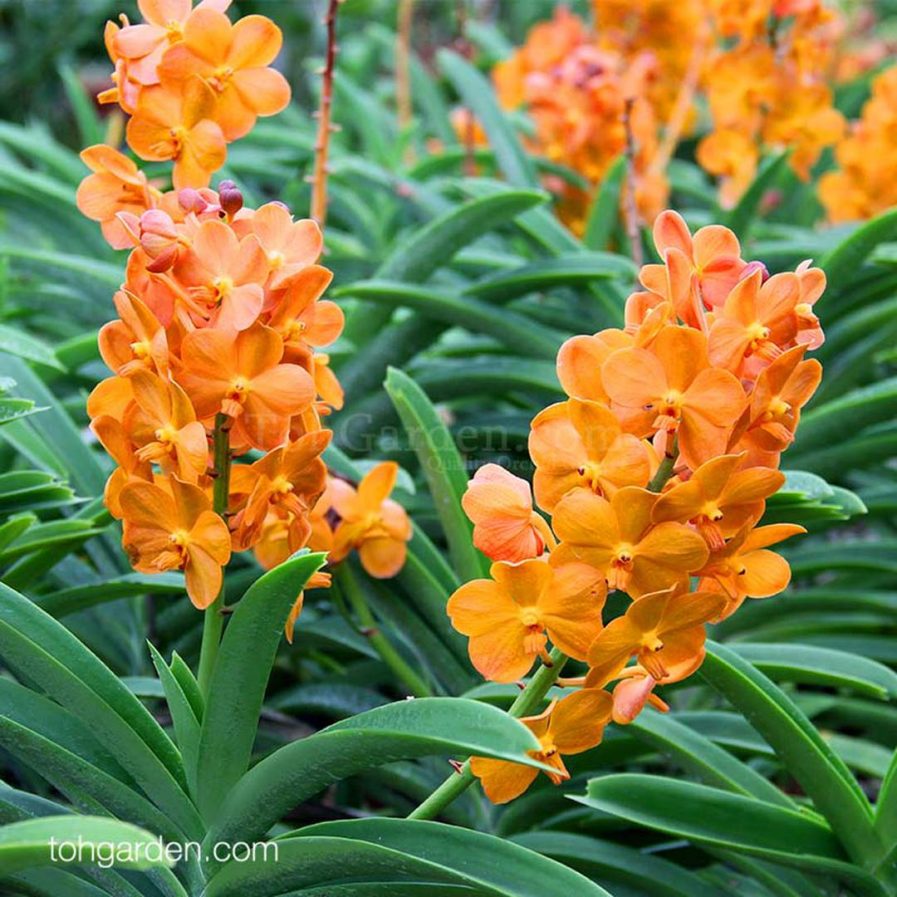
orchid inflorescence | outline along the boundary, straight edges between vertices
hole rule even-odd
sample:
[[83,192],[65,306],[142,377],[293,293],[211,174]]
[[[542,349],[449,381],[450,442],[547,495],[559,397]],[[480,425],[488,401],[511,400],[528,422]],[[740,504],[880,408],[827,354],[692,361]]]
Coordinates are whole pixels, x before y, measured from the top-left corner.
[[[259,114],[271,114],[287,104],[290,91],[282,75],[267,67],[280,50],[280,31],[266,17],[249,16],[231,25],[223,11],[229,3],[206,0],[191,10],[189,0],[140,0],[146,23],[107,28],[107,43],[116,63],[115,88],[101,98],[115,99],[133,116],[126,132],[131,147],[141,158],[173,160],[173,190],[161,190],[125,155],[108,145],[88,147],[81,156],[92,171],[77,190],[81,212],[99,222],[111,246],[130,249],[124,283],[113,299],[119,318],[105,325],[99,333],[100,353],[113,374],[94,389],[88,401],[91,429],[118,465],[106,484],[105,501],[113,516],[123,521],[123,543],[134,567],[141,572],[184,570],[189,599],[200,609],[210,608],[222,591],[222,571],[233,553],[252,549],[263,568],[274,567],[305,546],[329,552],[334,562],[359,548],[362,563],[373,575],[392,576],[402,564],[410,527],[402,509],[388,498],[398,469],[389,461],[372,469],[357,487],[329,476],[321,456],[333,434],[323,425],[329,412],[343,405],[343,392],[321,349],[339,337],[345,320],[337,304],[322,298],[333,274],[318,262],[323,244],[321,229],[314,220],[295,220],[283,204],[275,201],[250,210],[235,183],[223,179],[214,190],[207,186],[211,174],[224,161],[224,142],[246,134]],[[302,605],[300,594],[287,627],[288,638]],[[327,585],[330,575],[316,573],[309,585]]]
[[[697,162],[719,179],[721,204],[731,207],[754,180],[763,152],[788,150],[791,169],[805,181],[824,148],[838,142],[845,130],[844,117],[835,109],[828,80],[845,27],[843,16],[820,0],[757,0],[743,5],[717,0],[639,0],[635,2],[595,1],[593,27],[562,6],[557,9],[552,20],[534,25],[524,45],[494,67],[493,79],[499,100],[505,109],[526,108],[534,127],[527,143],[532,152],[571,169],[585,184],[550,173],[545,182],[557,194],[559,216],[577,234],[583,233],[596,191],[616,159],[628,154],[629,175],[622,195],[649,225],[666,205],[669,191],[667,167],[681,138],[699,130],[705,132],[697,147]],[[696,128],[702,115],[708,118],[707,127]]]
[[[680,215],[666,210],[655,220],[654,239],[662,263],[642,267],[641,286],[626,302],[625,327],[570,338],[559,350],[556,373],[568,398],[541,411],[532,421],[529,443],[534,475],[535,509],[529,484],[496,464],[482,466],[470,482],[462,504],[474,526],[473,543],[493,561],[489,578],[464,583],[452,596],[447,607],[455,628],[468,637],[471,662],[486,679],[509,684],[528,674],[537,659],[553,666],[556,652],[587,665],[587,673],[558,683],[576,689],[523,721],[541,740],[539,759],[553,766],[555,783],[569,777],[561,758],[599,744],[607,722],[628,723],[649,703],[664,710],[655,688],[681,681],[697,670],[704,658],[705,626],[733,614],[747,597],[762,598],[782,592],[790,580],[789,564],[769,547],[805,530],[793,524],[759,525],[767,499],[783,484],[779,455],[791,445],[803,408],[821,381],[821,364],[804,356],[824,341],[812,306],[825,289],[825,274],[805,261],[795,271],[769,275],[763,263],[744,261],[736,235],[723,226],[704,226],[692,236]],[[504,802],[522,793],[538,774],[534,768],[474,757],[472,767],[492,801]],[[624,613],[605,620],[609,591],[631,599]]]

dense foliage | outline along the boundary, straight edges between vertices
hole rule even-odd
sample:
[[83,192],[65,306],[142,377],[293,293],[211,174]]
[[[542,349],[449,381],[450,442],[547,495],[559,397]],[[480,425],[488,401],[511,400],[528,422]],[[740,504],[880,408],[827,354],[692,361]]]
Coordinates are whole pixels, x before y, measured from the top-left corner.
[[[732,23],[723,3],[676,2],[550,4],[427,4],[347,1],[339,8],[331,133],[315,117],[328,35],[313,4],[235,2],[230,18],[266,15],[284,31],[278,62],[275,29],[265,26],[249,101],[214,105],[236,53],[213,67],[204,45],[229,4],[214,2],[157,63],[168,75],[99,107],[111,64],[100,54],[103,21],[122,9],[99,1],[43,18],[25,1],[0,3],[3,53],[25,59],[0,81],[0,488],[0,894],[58,897],[240,895],[758,895],[897,895],[897,651],[897,472],[897,286],[888,8],[874,33],[852,7],[837,42],[817,4],[784,2]],[[159,836],[172,843],[276,842],[277,862],[193,857],[176,865],[120,857],[114,867],[51,862],[51,839],[135,845]],[[690,77],[691,54],[659,56],[660,76],[643,68],[646,46],[668,46],[672,30],[700,26],[702,61],[718,78]],[[617,537],[644,503],[658,565],[633,568]],[[172,125],[158,112],[190,94],[194,155],[157,139]],[[746,589],[708,559],[739,554],[777,543]],[[805,374],[785,410],[756,399],[780,372]],[[767,100],[728,120],[723,114],[747,77],[768,86]],[[542,589],[545,602],[505,639],[508,601]],[[617,29],[623,8],[654,11],[636,47]],[[561,113],[575,108],[590,127],[569,131]],[[691,112],[670,126],[684,84]],[[664,629],[658,622],[678,602],[689,611]],[[132,188],[124,209],[108,178]],[[718,500],[709,516],[694,484]],[[713,235],[716,259],[699,257]]]

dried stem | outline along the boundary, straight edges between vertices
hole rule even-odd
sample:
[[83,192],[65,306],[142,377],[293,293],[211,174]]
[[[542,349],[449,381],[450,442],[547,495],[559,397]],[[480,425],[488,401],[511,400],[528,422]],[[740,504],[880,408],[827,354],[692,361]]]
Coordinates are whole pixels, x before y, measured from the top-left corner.
[[636,196],[636,183],[635,162],[636,150],[631,118],[635,99],[630,97],[625,101],[623,116],[623,122],[626,138],[625,154],[627,162],[627,181],[626,185],[624,215],[627,234],[630,244],[630,250],[632,258],[637,267],[641,267],[643,263],[643,256]]
[[[405,133],[412,121],[412,104],[410,74],[410,55],[412,32],[414,0],[399,0],[395,57],[396,72],[395,79],[398,124],[401,132]],[[409,144],[405,154],[406,164],[414,161],[414,148]]]
[[326,53],[322,76],[320,107],[315,115],[318,120],[318,127],[315,145],[314,171],[312,177],[311,216],[323,230],[325,225],[327,206],[327,197],[328,157],[330,134],[336,129],[331,123],[331,114],[336,52],[336,25],[337,9],[342,0],[329,0],[327,13],[324,22],[326,30]]

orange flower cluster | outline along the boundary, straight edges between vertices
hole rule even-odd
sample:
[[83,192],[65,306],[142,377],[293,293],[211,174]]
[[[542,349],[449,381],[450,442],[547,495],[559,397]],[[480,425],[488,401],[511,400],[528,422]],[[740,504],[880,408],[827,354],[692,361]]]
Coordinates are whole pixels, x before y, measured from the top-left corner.
[[867,219],[897,204],[897,184],[889,174],[891,161],[897,158],[897,66],[885,70],[872,81],[872,97],[864,105],[860,121],[853,123],[847,136],[836,146],[835,155],[840,169],[824,174],[819,183],[819,195],[831,220],[835,223]]
[[764,148],[791,149],[790,166],[805,181],[823,149],[840,140],[845,128],[844,118],[833,106],[832,92],[826,81],[841,28],[840,17],[820,0],[753,0],[747,5],[726,0],[709,0],[718,36],[724,43],[709,57],[704,82],[714,129],[698,144],[697,161],[709,172],[721,178],[721,198],[725,206],[734,204],[756,175],[760,155]]
[[595,38],[580,19],[561,6],[552,21],[534,26],[524,46],[494,68],[493,77],[500,103],[509,110],[525,104],[535,124],[535,135],[531,142],[531,150],[571,169],[590,183],[588,189],[572,185],[559,178],[552,178],[548,184],[559,196],[559,215],[574,232],[582,234],[595,186],[601,182],[611,164],[627,150],[627,141],[633,144],[632,160],[635,179],[635,198],[642,216],[651,221],[666,202],[667,186],[665,179],[651,169],[650,163],[656,153],[658,128],[651,102],[646,98],[656,69],[652,57],[643,54],[629,60],[611,47],[598,45]]
[[[825,274],[805,261],[796,271],[769,276],[761,263],[744,261],[736,235],[723,226],[705,226],[692,235],[680,215],[667,210],[654,223],[654,241],[663,262],[642,267],[641,289],[627,299],[625,328],[570,338],[558,352],[557,371],[567,399],[540,412],[532,422],[528,451],[535,466],[534,499],[551,523],[535,508],[529,484],[495,464],[480,468],[470,483],[462,505],[474,524],[473,543],[493,561],[489,578],[465,583],[451,597],[447,608],[455,629],[468,636],[471,662],[485,678],[507,684],[527,675],[538,657],[550,664],[549,645],[589,667],[586,676],[561,683],[581,688],[551,704],[544,713],[523,720],[542,742],[539,758],[554,767],[554,781],[568,777],[561,757],[597,745],[607,722],[629,723],[647,703],[665,709],[654,687],[683,680],[699,667],[704,657],[705,624],[730,616],[747,597],[762,598],[781,592],[791,579],[787,562],[769,547],[805,530],[794,524],[759,526],[767,498],[783,484],[779,456],[793,440],[802,409],[821,381],[821,365],[803,356],[824,340],[812,307],[825,288]],[[527,788],[536,772],[504,762],[475,758],[472,766],[493,802],[509,801]],[[625,613],[607,622],[603,617],[607,595],[615,589],[632,599]]]
[[289,103],[290,89],[282,74],[269,67],[281,49],[282,31],[265,16],[251,15],[232,23],[225,13],[231,0],[203,0],[193,9],[191,0],[137,0],[144,22],[132,25],[123,14],[120,26],[108,21],[105,34],[106,47],[114,66],[113,87],[99,95],[100,103],[117,103],[130,117],[127,128],[127,140],[137,156],[148,161],[174,161],[174,187],[204,187],[226,159],[226,145],[250,132],[258,117],[276,114]]
[[[130,249],[124,283],[113,299],[119,316],[99,331],[100,354],[114,375],[98,384],[87,401],[92,430],[118,465],[106,484],[105,501],[112,515],[123,522],[123,543],[134,567],[141,572],[184,570],[188,596],[199,609],[209,608],[221,591],[223,569],[234,552],[252,549],[263,568],[276,566],[302,547],[328,551],[337,562],[355,548],[372,576],[392,576],[402,565],[411,528],[404,511],[388,498],[398,469],[390,462],[377,467],[355,488],[329,477],[321,456],[333,434],[321,422],[330,411],[343,406],[343,392],[320,349],[337,339],[345,323],[340,307],[322,297],[333,275],[318,263],[323,235],[314,220],[296,220],[279,201],[251,210],[232,181],[221,181],[216,192],[205,185],[216,165],[206,164],[195,138],[234,139],[290,96],[285,81],[266,67],[280,47],[279,30],[265,18],[251,15],[232,26],[222,12],[228,3],[206,0],[191,12],[189,0],[140,0],[147,23],[106,31],[117,61],[115,97],[134,113],[127,135],[138,155],[174,161],[174,191],[155,187],[129,158],[105,144],[87,148],[81,156],[91,171],[77,190],[77,203],[84,215],[98,222],[112,247]],[[167,114],[177,106],[189,107],[193,96],[207,97],[194,131],[181,133]],[[146,125],[154,120],[175,142],[161,146]],[[300,594],[286,631],[289,637],[303,598]],[[262,456],[231,465],[232,460],[251,452]],[[330,577],[321,573],[311,584],[326,585]]]

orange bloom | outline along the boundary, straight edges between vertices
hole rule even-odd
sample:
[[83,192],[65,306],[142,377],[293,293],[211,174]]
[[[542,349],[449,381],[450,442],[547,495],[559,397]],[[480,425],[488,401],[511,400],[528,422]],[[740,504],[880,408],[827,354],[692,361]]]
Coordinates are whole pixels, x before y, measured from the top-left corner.
[[[763,283],[760,270],[752,273],[734,287],[715,316],[708,336],[708,349],[711,363],[737,374],[743,371],[747,361],[759,362],[761,367],[781,354],[782,348],[794,340],[797,332],[797,319],[795,309],[800,297],[800,281],[797,275],[792,273],[775,274]],[[756,366],[747,368],[749,373],[760,373]]]
[[[167,48],[182,39],[185,23],[193,11],[192,0],[138,0],[138,6],[146,23],[125,26],[114,35],[113,44],[115,54],[129,61],[128,75],[142,85],[158,84],[158,67]],[[230,6],[231,0],[202,0],[195,9],[210,8],[223,12]]]
[[344,392],[335,374],[329,366],[330,356],[324,353],[316,352],[312,358],[312,375],[314,379],[317,395],[320,401],[317,407],[320,413],[329,413],[330,409],[338,410],[342,408],[344,403]]
[[220,591],[222,582],[222,567],[228,563],[231,553],[231,540],[226,524],[211,508],[211,501],[201,489],[170,476],[166,488],[153,483],[131,482],[122,489],[120,499],[124,518],[123,545],[135,569],[146,574],[175,569],[184,570],[188,597],[197,608],[204,609],[213,603]]
[[[554,771],[547,774],[555,785],[570,778],[562,759],[563,755],[572,755],[584,752],[600,744],[605,726],[610,719],[612,702],[610,694],[599,689],[588,688],[579,690],[550,705],[542,714],[520,720],[539,738],[541,748],[531,753],[534,758],[553,767]],[[514,799],[524,792],[538,776],[538,769],[505,761],[474,757],[471,761],[471,769],[480,780],[487,796],[493,803],[502,804]]]
[[698,574],[701,578],[698,587],[702,589],[715,589],[724,592],[728,600],[720,618],[725,618],[735,611],[746,597],[761,598],[773,596],[783,591],[790,582],[791,572],[787,560],[767,548],[795,535],[807,532],[804,527],[794,524],[776,524],[754,528],[745,527],[720,550],[712,553],[706,565]]
[[404,564],[407,552],[407,542],[412,538],[412,527],[406,512],[398,503],[388,497],[394,487],[399,467],[393,462],[382,462],[372,468],[358,484],[357,490],[345,481],[333,479],[330,484],[331,505],[341,519],[334,533],[331,560],[337,562],[345,558],[353,548],[357,549],[363,568],[374,578],[390,578],[398,574]]
[[689,480],[674,487],[660,496],[652,510],[652,520],[657,523],[667,521],[688,522],[695,526],[713,550],[718,550],[723,546],[725,538],[732,536],[746,523],[758,520],[764,510],[764,500],[778,490],[784,482],[784,475],[776,470],[760,467],[737,470],[743,459],[743,455],[724,455],[707,462],[697,469]]
[[281,334],[288,358],[298,363],[306,363],[315,348],[326,346],[335,341],[343,330],[344,315],[337,303],[319,298],[332,280],[332,271],[317,265],[310,265],[292,276],[267,324]]
[[621,409],[624,428],[638,436],[645,436],[658,432],[678,432],[678,447],[684,461],[692,470],[708,459],[725,451],[729,435],[745,404],[744,392],[738,380],[729,372],[709,367],[706,336],[697,330],[673,326],[665,326],[648,349],[638,347],[618,350],[605,361],[601,371],[601,379],[612,400]]
[[104,448],[117,464],[116,468],[107,480],[104,489],[104,503],[112,516],[117,519],[121,519],[123,515],[120,500],[121,490],[132,481],[147,481],[152,479],[152,471],[150,463],[137,458],[136,447],[119,420],[108,414],[100,414],[91,421],[90,427]]
[[106,365],[115,373],[124,377],[138,368],[154,369],[161,374],[168,374],[168,345],[165,331],[159,321],[139,298],[125,289],[116,292],[113,300],[121,320],[110,321],[100,329],[98,336],[99,351]]
[[796,273],[799,279],[800,289],[799,301],[795,307],[798,330],[796,337],[798,344],[806,345],[809,350],[816,349],[824,343],[825,338],[818,318],[813,311],[813,306],[823,293],[826,287],[826,275],[822,269],[811,267],[811,260],[805,260],[799,264]]
[[801,409],[810,399],[821,381],[822,367],[815,359],[803,360],[806,346],[797,346],[785,352],[760,373],[750,397],[750,402],[734,431],[730,444],[765,453],[779,453],[790,445],[799,422]]
[[306,434],[288,445],[276,448],[244,470],[252,481],[251,489],[244,509],[234,518],[235,548],[240,551],[256,542],[271,509],[280,509],[293,517],[304,535],[297,533],[292,538],[305,544],[312,531],[307,517],[325,488],[327,471],[320,457],[333,435],[328,429]]
[[237,446],[249,445],[266,451],[286,441],[291,417],[308,408],[314,400],[314,384],[307,372],[297,365],[279,363],[283,353],[282,340],[273,330],[256,323],[250,328],[239,332],[207,328],[189,333],[184,339],[181,350],[183,368],[177,378],[190,397],[200,420],[208,420],[219,412],[233,418],[232,440]]
[[244,136],[254,125],[258,116],[269,116],[281,111],[290,101],[290,89],[284,77],[278,72],[268,67],[281,50],[282,32],[269,18],[257,15],[247,16],[232,24],[226,15],[213,9],[200,9],[190,15],[184,24],[183,41],[170,48],[159,65],[163,81],[167,78],[181,82],[200,75],[213,89],[216,97],[214,120],[220,124],[225,139],[229,142]]
[[651,523],[651,515],[657,495],[639,487],[629,486],[619,490],[608,500],[585,490],[575,490],[564,497],[556,507],[552,522],[561,544],[552,556],[558,563],[576,559],[595,567],[606,577],[609,589],[625,590],[633,599],[647,593],[687,583],[688,575],[701,569],[707,562],[708,550],[703,538],[683,524],[673,522]]
[[212,325],[221,329],[244,330],[254,323],[260,314],[264,300],[263,285],[268,273],[266,258],[258,239],[251,234],[239,241],[232,228],[220,220],[207,220],[200,225],[193,238],[191,248],[181,256],[174,270],[176,279],[187,287],[187,300],[191,309],[202,319],[207,317]]
[[103,235],[113,248],[121,249],[133,246],[133,239],[117,216],[123,212],[138,215],[153,207],[160,193],[149,185],[145,174],[139,170],[133,161],[106,144],[98,144],[81,151],[81,160],[94,172],[83,179],[76,193],[76,203],[81,213],[91,220],[100,222]]
[[565,653],[579,660],[584,660],[590,643],[602,627],[601,614],[607,592],[603,577],[593,568],[579,562],[557,566],[535,557],[516,564],[497,562],[490,569],[491,579],[479,579],[464,584],[448,599],[447,610],[455,629],[470,637],[468,648],[472,664],[487,679],[499,682],[513,682],[528,673],[537,657],[548,660],[546,647],[548,639]]
[[538,505],[550,513],[565,494],[575,488],[586,488],[598,494],[607,495],[626,485],[646,486],[651,474],[651,451],[644,442],[630,434],[623,433],[615,416],[606,408],[594,402],[571,399],[551,406],[539,413],[533,421],[529,441],[529,453],[536,467],[534,489]]
[[533,508],[530,487],[528,483],[495,464],[486,464],[479,468],[469,482],[462,500],[462,506],[469,519],[474,523],[473,544],[489,558],[496,561],[518,561],[541,556],[547,546],[553,546],[555,541],[547,522]]
[[739,241],[731,230],[721,225],[710,225],[699,229],[692,237],[683,218],[676,211],[668,210],[658,215],[653,227],[653,238],[658,252],[670,266],[670,252],[674,260],[683,259],[682,269],[685,273],[684,281],[675,281],[678,294],[671,294],[664,265],[645,265],[640,275],[641,282],[650,290],[663,296],[672,302],[677,309],[689,307],[692,293],[707,308],[720,307],[739,279],[746,265],[742,258]]
[[558,378],[564,391],[572,398],[595,401],[609,404],[610,400],[604,388],[601,378],[601,370],[604,363],[616,349],[631,347],[635,342],[630,334],[618,329],[611,328],[592,335],[577,335],[565,341],[558,352],[556,365]]
[[135,402],[125,415],[124,426],[138,448],[137,455],[139,460],[157,463],[166,473],[173,472],[185,483],[196,483],[199,477],[206,473],[209,453],[205,429],[196,419],[192,405],[183,390],[175,382],[167,382],[145,369],[138,369],[130,376]]
[[704,658],[705,623],[718,617],[726,603],[724,595],[712,592],[691,593],[673,588],[643,596],[629,606],[625,614],[610,622],[590,645],[588,656],[590,672],[587,682],[603,683],[619,676],[630,657],[635,656],[638,664],[657,682],[675,682],[685,678],[697,670]]
[[315,571],[306,584],[305,589],[300,594],[292,608],[285,624],[285,637],[289,645],[293,643],[295,625],[303,609],[304,603],[304,593],[308,590],[323,588],[329,588],[332,582],[332,578],[331,574],[323,571]]
[[127,141],[139,158],[151,161],[174,160],[173,183],[176,189],[207,186],[213,172],[223,166],[226,156],[226,144],[221,128],[215,121],[215,93],[201,78],[193,77],[180,86],[164,82],[143,90],[137,110],[127,125]]
[[[311,219],[294,220],[286,207],[277,201],[263,205],[251,215],[238,216],[234,222],[234,229],[241,237],[251,233],[258,239],[266,255],[271,273],[268,285],[271,289],[283,289],[297,276],[309,269],[318,260],[323,248],[323,236],[317,223]],[[329,283],[329,279],[321,288],[322,292]]]

